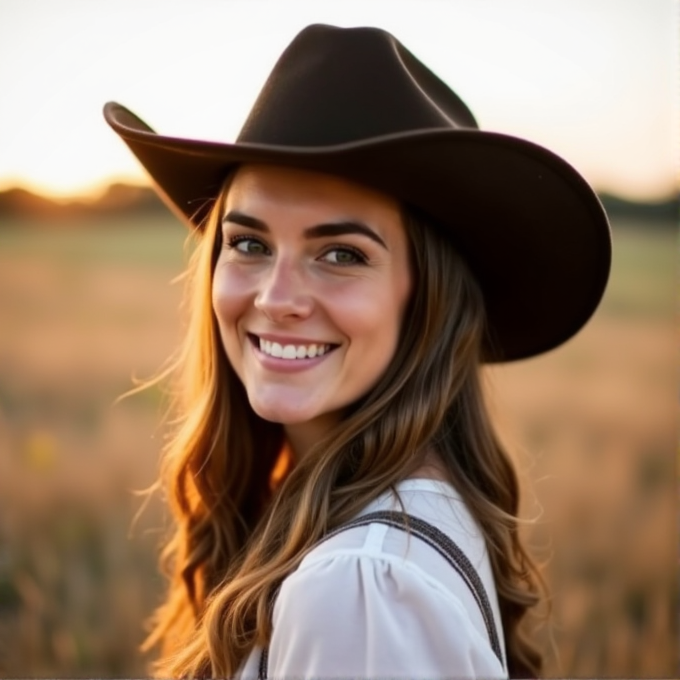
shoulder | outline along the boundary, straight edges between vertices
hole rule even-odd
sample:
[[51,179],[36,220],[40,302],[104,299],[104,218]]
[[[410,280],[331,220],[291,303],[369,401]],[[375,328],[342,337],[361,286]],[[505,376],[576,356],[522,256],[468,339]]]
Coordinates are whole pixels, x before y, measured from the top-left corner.
[[308,563],[283,582],[275,608],[269,658],[271,676],[438,677],[453,674],[459,677],[502,677],[504,673],[487,640],[472,623],[469,615],[459,598],[409,562],[394,556],[380,556],[349,551],[340,551]]
[[[298,569],[283,582],[275,605],[270,653],[271,675],[418,675],[450,675],[453,669],[458,676],[504,676],[504,671],[492,650],[476,603],[468,598],[468,589],[448,563],[427,545],[402,531],[380,524],[371,524],[348,530],[322,543],[309,553]],[[404,499],[407,512],[415,515],[413,499]],[[459,530],[468,533],[472,527],[460,525]],[[428,504],[436,506],[436,498],[427,498]],[[366,511],[377,509],[373,504]]]

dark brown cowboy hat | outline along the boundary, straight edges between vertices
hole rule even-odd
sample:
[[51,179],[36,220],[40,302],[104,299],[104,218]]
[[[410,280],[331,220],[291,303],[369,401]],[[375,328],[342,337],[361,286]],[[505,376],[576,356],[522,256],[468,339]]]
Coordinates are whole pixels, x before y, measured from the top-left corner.
[[479,130],[474,117],[460,98],[389,33],[376,28],[339,28],[316,24],[301,31],[280,57],[256,101],[235,144],[160,136],[127,109],[116,103],[107,103],[103,115],[151,175],[162,198],[192,226],[199,228],[228,171],[242,163],[280,164],[334,174],[384,191],[417,208],[448,233],[473,270],[485,296],[489,327],[485,350],[486,361],[505,361],[524,358],[552,349],[574,335],[592,315],[601,298],[610,272],[611,244],[608,220],[595,193],[575,169],[551,152],[526,140]]

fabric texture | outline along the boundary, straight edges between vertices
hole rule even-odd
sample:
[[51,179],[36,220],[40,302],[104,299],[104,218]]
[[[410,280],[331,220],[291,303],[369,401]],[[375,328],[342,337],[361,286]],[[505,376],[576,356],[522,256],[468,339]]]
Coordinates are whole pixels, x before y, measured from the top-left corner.
[[[298,569],[283,582],[273,611],[273,636],[269,647],[268,678],[354,677],[502,678],[508,675],[493,652],[479,607],[459,574],[431,547],[400,530],[377,523],[347,530],[317,546],[305,558]],[[495,586],[483,536],[456,491],[447,483],[418,479],[403,481],[396,487],[408,513],[427,521],[448,535],[464,552],[478,572],[491,603],[502,646],[503,636]],[[257,677],[261,649],[256,648],[249,656],[238,677],[242,680]],[[364,509],[361,515],[378,510],[401,510],[393,494],[386,494]]]

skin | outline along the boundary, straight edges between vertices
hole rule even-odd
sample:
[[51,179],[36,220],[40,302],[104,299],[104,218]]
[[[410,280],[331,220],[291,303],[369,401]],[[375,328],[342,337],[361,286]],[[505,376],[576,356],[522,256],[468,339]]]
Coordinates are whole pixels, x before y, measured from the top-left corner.
[[[246,389],[251,406],[262,418],[284,424],[287,439],[297,459],[304,456],[309,447],[339,421],[345,408],[370,390],[389,364],[395,352],[412,283],[407,238],[398,202],[389,196],[333,176],[277,166],[243,165],[236,174],[227,195],[222,228],[223,244],[213,276],[213,305],[225,353]],[[274,359],[259,350],[259,337],[297,346],[313,344],[333,348],[321,357],[310,359]],[[347,222],[364,228],[366,233],[353,233],[356,227],[346,228]]]

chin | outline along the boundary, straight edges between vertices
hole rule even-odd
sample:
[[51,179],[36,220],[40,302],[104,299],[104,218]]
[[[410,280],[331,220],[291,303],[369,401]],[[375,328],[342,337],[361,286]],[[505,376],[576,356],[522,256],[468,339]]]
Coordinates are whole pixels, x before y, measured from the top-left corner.
[[291,407],[290,403],[264,403],[258,400],[250,400],[250,404],[254,412],[260,417],[267,421],[284,425],[293,425],[307,422],[315,418],[319,414],[308,409],[297,407]]

